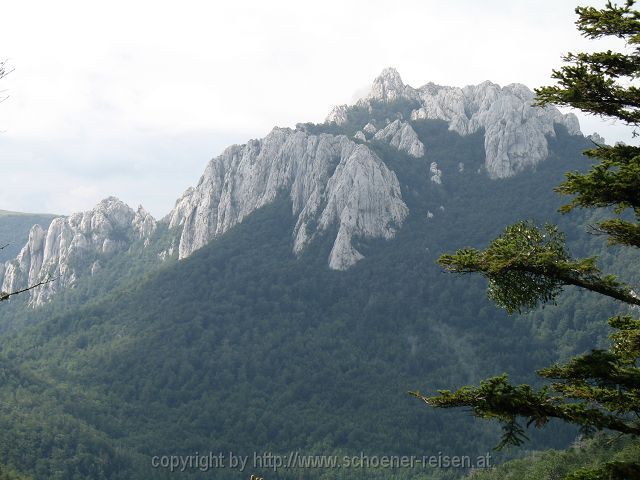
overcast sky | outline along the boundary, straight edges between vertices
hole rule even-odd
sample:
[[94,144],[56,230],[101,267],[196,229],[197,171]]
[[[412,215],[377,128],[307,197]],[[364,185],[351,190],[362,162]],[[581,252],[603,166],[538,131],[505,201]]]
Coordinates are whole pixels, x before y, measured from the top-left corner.
[[[208,160],[230,145],[266,135],[273,126],[293,126],[299,122],[321,122],[334,105],[354,102],[386,66],[396,67],[407,84],[417,87],[431,81],[439,84],[461,86],[489,80],[504,85],[518,81],[532,88],[550,83],[551,69],[561,66],[560,56],[568,51],[591,50],[597,45],[580,37],[575,29],[574,0],[460,0],[453,2],[423,0],[397,1],[197,1],[47,1],[23,0],[3,3],[0,33],[0,55],[16,69],[0,83],[10,97],[0,105],[0,161],[3,182],[0,192],[0,209],[64,214],[89,209],[105,196],[115,195],[134,207],[141,204],[158,218],[168,213],[177,197],[189,186],[196,184]],[[630,140],[629,128],[580,116],[583,132],[599,131],[609,141]],[[602,6],[605,1],[585,1],[580,4]]]

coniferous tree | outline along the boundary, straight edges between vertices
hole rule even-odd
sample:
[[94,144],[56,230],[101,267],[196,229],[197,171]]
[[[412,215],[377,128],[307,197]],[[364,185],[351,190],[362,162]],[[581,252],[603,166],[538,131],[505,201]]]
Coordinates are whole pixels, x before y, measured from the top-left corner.
[[[426,396],[418,392],[410,392],[431,406],[441,408],[470,407],[475,416],[500,421],[503,425],[503,436],[497,448],[520,444],[526,439],[524,423],[541,427],[553,417],[579,425],[584,432],[607,430],[636,437],[640,436],[640,321],[636,318],[637,310],[629,309],[629,313],[612,317],[607,321],[613,329],[610,347],[574,357],[569,362],[540,370],[537,374],[553,382],[538,390],[528,385],[511,385],[505,375],[484,380],[477,387],[464,387],[456,391],[439,391],[437,396]],[[565,246],[564,237],[555,226],[538,227],[532,223],[523,221],[509,227],[484,250],[466,248],[440,257],[439,262],[446,270],[459,273],[481,272],[489,281],[488,295],[497,304],[511,313],[533,308],[542,303],[553,301],[565,285],[573,285],[613,298],[630,306],[640,305],[640,296],[628,285],[600,271],[594,258],[573,259]],[[604,8],[577,7],[577,29],[587,38],[617,37],[626,43],[620,52],[570,53],[563,58],[567,64],[552,73],[557,85],[536,89],[537,105],[553,104],[577,108],[587,113],[620,120],[635,130],[640,123],[640,90],[636,85],[640,72],[640,12],[634,9],[634,1],[628,0],[622,7],[608,2]],[[598,145],[584,154],[596,163],[585,173],[569,172],[557,191],[573,198],[560,210],[565,214],[576,208],[608,208],[612,216],[593,227],[594,232],[607,236],[609,243],[640,248],[640,147],[618,144],[614,146]],[[597,469],[582,469],[567,477],[573,479],[617,479],[640,478],[640,462],[611,462]]]

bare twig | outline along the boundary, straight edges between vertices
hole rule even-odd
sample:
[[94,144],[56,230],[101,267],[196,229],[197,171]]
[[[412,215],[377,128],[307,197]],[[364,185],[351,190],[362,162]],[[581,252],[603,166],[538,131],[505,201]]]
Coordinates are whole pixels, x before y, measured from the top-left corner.
[[7,69],[6,65],[6,61],[0,61],[0,79],[4,77],[14,71],[14,68]]
[[603,235],[608,235],[608,232],[607,232],[598,226],[592,224],[588,224],[587,227],[587,232],[592,235],[600,235],[605,236]]
[[609,439],[605,442],[605,445],[610,447],[612,445],[620,439],[626,434],[622,433],[618,433],[617,435]]
[[45,284],[55,281],[58,277],[54,278],[49,278],[40,282],[23,289],[12,292],[3,292],[5,291],[0,292],[0,301],[4,301],[9,299],[12,296],[29,291]]
[[[4,78],[6,76],[15,70],[12,68],[7,68],[6,62],[7,61],[4,60],[0,61],[0,79]],[[0,103],[5,101],[10,96],[6,95],[4,97],[0,98]],[[5,94],[3,93],[7,90],[1,90],[0,93]]]

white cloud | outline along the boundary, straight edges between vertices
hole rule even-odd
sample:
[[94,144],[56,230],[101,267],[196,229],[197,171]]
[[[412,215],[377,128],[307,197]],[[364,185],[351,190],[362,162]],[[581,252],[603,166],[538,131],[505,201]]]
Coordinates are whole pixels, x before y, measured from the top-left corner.
[[[227,144],[265,135],[274,125],[287,126],[306,121],[321,121],[334,104],[350,103],[385,66],[396,66],[407,83],[418,86],[429,81],[460,86],[489,79],[502,85],[518,81],[532,87],[548,83],[551,69],[559,66],[561,53],[591,47],[574,29],[574,0],[460,2],[409,0],[392,4],[378,0],[308,2],[292,1],[117,1],[105,2],[24,0],[3,5],[3,27],[0,31],[0,57],[7,57],[17,69],[2,82],[12,96],[0,106],[0,159],[5,181],[0,208],[66,212],[92,207],[102,196],[117,195],[127,202],[142,203],[157,216],[165,214],[185,187],[196,182],[207,161]],[[609,140],[628,139],[627,130],[589,123]]]

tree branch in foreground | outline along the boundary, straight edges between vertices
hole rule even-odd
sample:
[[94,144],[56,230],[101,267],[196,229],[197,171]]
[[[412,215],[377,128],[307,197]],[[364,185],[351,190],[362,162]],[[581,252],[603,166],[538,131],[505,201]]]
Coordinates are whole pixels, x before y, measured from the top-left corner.
[[12,292],[8,292],[0,291],[0,301],[4,301],[9,299],[12,296],[29,291],[45,284],[55,281],[57,277],[55,278],[49,278],[38,283],[30,286],[24,289],[19,290]]
[[540,303],[553,301],[564,285],[572,285],[596,292],[633,305],[640,305],[640,298],[629,285],[619,282],[611,275],[603,275],[595,264],[596,258],[571,259],[564,246],[564,237],[555,226],[547,225],[544,229],[540,229],[530,222],[521,221],[509,227],[484,250],[466,248],[459,250],[454,254],[444,254],[437,261],[448,271],[459,273],[480,273],[489,279],[489,297],[499,306],[511,313],[534,308]]

